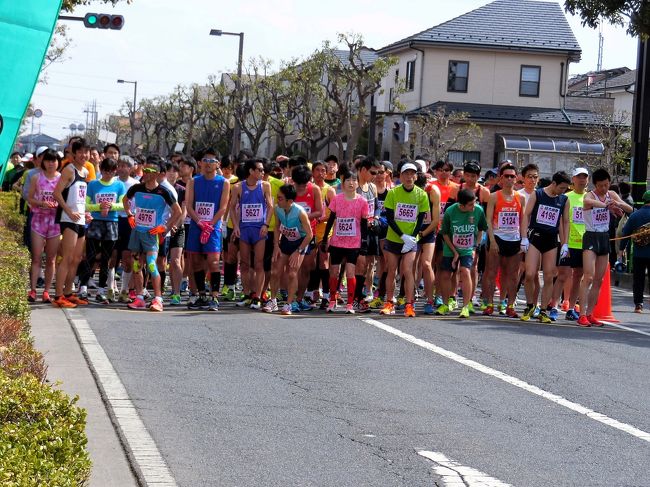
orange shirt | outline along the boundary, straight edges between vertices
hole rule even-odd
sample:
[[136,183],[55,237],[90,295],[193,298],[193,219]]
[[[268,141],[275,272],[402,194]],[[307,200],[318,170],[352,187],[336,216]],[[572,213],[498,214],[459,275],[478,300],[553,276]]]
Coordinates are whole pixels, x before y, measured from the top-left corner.
[[[86,179],[86,182],[90,182],[96,179],[96,172],[94,166],[90,161],[86,161],[84,165],[88,172],[88,175]],[[62,162],[61,170],[62,169],[67,165],[72,162],[72,161],[68,159],[64,159]]]

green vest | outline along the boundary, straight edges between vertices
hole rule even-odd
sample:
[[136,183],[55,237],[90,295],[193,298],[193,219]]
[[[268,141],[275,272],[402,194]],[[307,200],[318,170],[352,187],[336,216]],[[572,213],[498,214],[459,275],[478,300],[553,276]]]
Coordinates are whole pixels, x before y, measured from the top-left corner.
[[569,248],[578,249],[582,249],[582,241],[585,231],[585,227],[583,213],[583,202],[586,193],[580,194],[571,191],[565,194],[568,198],[569,204],[569,233],[568,244]]

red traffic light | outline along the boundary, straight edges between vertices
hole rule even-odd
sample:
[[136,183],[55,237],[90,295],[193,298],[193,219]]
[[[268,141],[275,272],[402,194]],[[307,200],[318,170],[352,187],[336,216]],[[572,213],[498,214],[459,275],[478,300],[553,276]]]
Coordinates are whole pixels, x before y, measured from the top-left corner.
[[115,30],[119,30],[123,27],[124,21],[124,20],[123,16],[119,15],[113,15],[111,18],[111,26],[110,28]]

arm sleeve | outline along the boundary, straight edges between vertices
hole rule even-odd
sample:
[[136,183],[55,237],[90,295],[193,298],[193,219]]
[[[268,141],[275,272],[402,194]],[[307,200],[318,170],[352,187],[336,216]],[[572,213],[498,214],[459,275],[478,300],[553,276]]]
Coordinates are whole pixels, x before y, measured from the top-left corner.
[[394,209],[390,208],[385,208],[388,225],[397,235],[401,237],[403,233],[397,224],[394,219]]
[[418,215],[415,227],[413,231],[412,236],[417,236],[421,229],[422,228],[424,219],[426,215],[426,212],[420,212]]
[[362,218],[360,222],[361,236],[362,241],[363,243],[366,239],[368,235],[368,221],[366,218]]
[[330,213],[326,226],[324,235],[323,239],[327,240],[329,236],[334,223],[336,218],[336,215],[334,211],[330,211]]
[[100,205],[97,203],[93,203],[92,200],[92,196],[89,194],[87,194],[86,199],[86,211],[95,212],[100,211]]

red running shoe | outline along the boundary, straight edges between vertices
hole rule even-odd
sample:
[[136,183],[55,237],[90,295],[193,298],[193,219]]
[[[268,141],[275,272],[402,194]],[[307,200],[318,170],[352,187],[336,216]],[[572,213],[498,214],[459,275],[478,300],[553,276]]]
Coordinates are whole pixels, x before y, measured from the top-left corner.
[[589,320],[586,315],[582,315],[578,318],[577,322],[578,326],[585,327],[590,327],[591,325],[590,321]]

